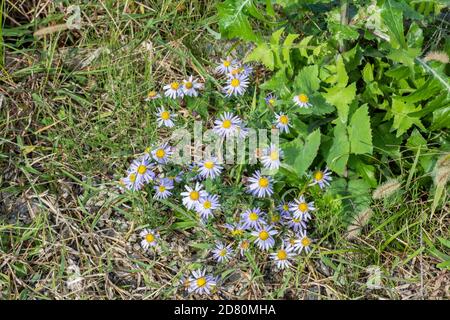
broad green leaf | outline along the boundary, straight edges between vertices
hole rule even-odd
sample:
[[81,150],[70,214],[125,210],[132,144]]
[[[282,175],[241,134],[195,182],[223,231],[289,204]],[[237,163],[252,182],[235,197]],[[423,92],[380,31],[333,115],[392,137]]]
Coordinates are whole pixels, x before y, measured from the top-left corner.
[[372,132],[370,124],[370,119],[367,105],[363,105],[355,111],[351,118],[350,123],[348,130],[350,143],[350,152],[354,154],[372,154],[373,149],[372,142]]
[[371,64],[369,63],[367,63],[364,68],[362,74],[363,80],[367,83],[369,83],[373,81],[374,79],[373,72],[373,68]]
[[284,41],[283,43],[282,50],[282,54],[284,62],[288,65],[289,69],[292,70],[292,68],[290,56],[290,51],[293,45],[294,40],[300,36],[297,34],[288,34],[288,35]]
[[295,79],[295,87],[299,92],[295,94],[297,94],[302,92],[306,94],[311,94],[317,91],[320,87],[320,80],[318,76],[318,65],[313,65],[309,66],[303,68],[298,74]]
[[406,49],[407,47],[404,35],[403,20],[403,15],[401,10],[393,6],[393,0],[386,0],[382,9],[381,14],[383,21],[387,27],[389,31],[390,37],[390,42],[393,48],[397,49],[402,48]]
[[331,88],[327,89],[327,93],[322,94],[328,103],[334,105],[337,109],[339,118],[342,123],[346,123],[348,118],[349,108],[350,103],[353,101],[356,96],[356,83],[353,83],[346,87],[344,89],[338,85]]
[[294,167],[298,176],[302,176],[310,166],[317,155],[320,143],[321,138],[321,134],[319,129],[317,129],[308,136],[305,141],[304,145],[301,149],[300,153],[298,155],[294,164]]
[[348,162],[349,166],[350,167],[354,170],[373,188],[377,187],[378,183],[377,184],[377,179],[375,175],[376,170],[374,166],[369,164],[367,164],[363,161],[361,159],[359,156],[352,155],[351,154]]
[[238,37],[245,40],[254,41],[258,40],[258,38],[254,33],[246,15],[245,16],[244,10],[253,2],[250,0],[227,0],[217,5],[218,9],[218,20],[219,28],[221,33],[228,38]]
[[414,124],[425,130],[419,118],[409,116],[410,113],[416,112],[421,110],[421,107],[415,107],[414,104],[403,102],[400,98],[396,97],[392,99],[392,107],[391,111],[394,117],[392,128],[398,131],[396,137],[399,137],[407,131]]
[[345,67],[345,63],[344,65],[343,59],[341,55],[339,55],[336,62],[337,81],[337,85],[341,87],[346,87],[348,83],[348,78],[349,80]]
[[331,147],[327,156],[327,160],[328,167],[339,175],[343,175],[346,167],[349,156],[350,149],[350,145],[347,134],[347,129],[345,125],[339,121],[337,121],[336,125],[334,129],[334,134],[333,143]]
[[257,61],[263,63],[270,71],[274,70],[274,56],[268,45],[265,43],[260,43],[260,44],[256,46],[252,52],[245,58],[244,62]]

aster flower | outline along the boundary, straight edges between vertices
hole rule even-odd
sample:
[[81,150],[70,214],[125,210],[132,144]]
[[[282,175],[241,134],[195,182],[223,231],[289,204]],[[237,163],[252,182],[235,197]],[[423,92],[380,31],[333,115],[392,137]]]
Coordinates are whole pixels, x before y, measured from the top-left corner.
[[193,97],[197,97],[198,95],[198,90],[202,89],[203,87],[203,85],[196,80],[198,79],[194,79],[192,75],[186,80],[183,80],[183,89],[184,95]]
[[272,225],[274,225],[281,222],[281,218],[282,218],[281,214],[278,212],[273,212],[270,214],[269,221]]
[[136,183],[141,183],[143,184],[148,183],[154,179],[156,175],[155,174],[152,170],[154,166],[150,163],[146,157],[141,157],[133,161],[128,171],[130,173],[135,173],[136,175],[135,177]]
[[281,133],[286,132],[284,133],[289,133],[289,127],[291,127],[289,117],[285,114],[279,113],[281,114],[275,114],[276,118],[275,125],[281,132]]
[[196,183],[194,189],[186,185],[185,188],[188,191],[180,193],[183,197],[182,201],[186,208],[190,210],[196,207],[199,202],[201,198],[203,198],[207,196],[207,192],[201,189],[204,187],[199,183]]
[[294,96],[293,101],[296,105],[302,108],[307,108],[312,106],[309,102],[309,98],[306,94],[302,93],[301,94]]
[[209,194],[204,197],[201,197],[196,205],[196,210],[199,214],[202,219],[205,220],[209,219],[209,217],[213,215],[213,210],[220,208],[219,199],[217,195],[211,195]]
[[273,235],[275,235],[279,232],[272,228],[272,226],[258,226],[256,230],[251,233],[252,235],[256,237],[255,242],[258,247],[262,250],[268,250],[274,246],[275,242]]
[[284,269],[292,265],[290,261],[295,255],[293,251],[293,247],[289,246],[285,247],[284,243],[282,247],[275,252],[270,254],[272,260],[274,260],[278,269]]
[[299,233],[299,239],[295,241],[294,250],[300,253],[304,250],[307,254],[308,253],[311,251],[311,247],[310,246],[312,242],[312,241],[307,235],[305,230],[304,230]]
[[175,114],[173,114],[169,111],[165,110],[165,108],[163,107],[159,107],[157,110],[156,117],[157,115],[157,121],[158,127],[166,126],[167,127],[173,127],[174,125],[173,119],[175,116]]
[[286,217],[290,215],[289,207],[290,203],[288,202],[283,201],[279,203],[279,205],[275,208],[278,210],[282,217]]
[[182,180],[183,174],[184,173],[180,172],[179,173],[175,175],[171,175],[167,177],[169,179],[177,183],[180,183]]
[[159,199],[165,199],[172,195],[172,192],[170,191],[174,188],[173,184],[173,180],[166,178],[162,178],[158,180],[158,185],[153,186],[154,189],[156,193],[155,192],[154,198]]
[[234,116],[232,112],[226,112],[219,117],[219,118],[214,121],[215,126],[213,127],[213,131],[219,135],[221,137],[227,137],[232,136],[236,134],[240,125],[242,121],[241,120],[238,116]]
[[221,60],[221,62],[215,69],[217,73],[222,74],[226,74],[230,73],[233,68],[237,63],[236,60],[235,60],[230,57],[225,58],[227,59]]
[[298,233],[289,231],[287,235],[283,240],[282,243],[283,241],[284,246],[288,247],[289,246],[293,248],[295,252],[295,245],[297,240],[300,240],[299,234]]
[[245,228],[244,224],[240,222],[239,223],[229,224],[231,223],[227,223],[223,226],[230,231],[230,234],[234,237],[241,236],[244,234]]
[[311,217],[310,212],[315,210],[314,203],[315,202],[306,202],[305,198],[302,194],[298,199],[296,199],[292,202],[290,206],[290,210],[293,214],[294,217],[303,220],[308,221]]
[[224,91],[228,97],[233,95],[237,96],[238,95],[242,95],[244,94],[249,83],[248,77],[244,74],[238,74],[238,75],[228,78],[227,83],[228,84],[224,87]]
[[154,160],[161,164],[166,164],[168,161],[169,157],[172,153],[171,148],[167,143],[165,143],[160,146],[152,151],[151,153]]
[[237,248],[239,251],[240,256],[244,256],[246,251],[248,251],[248,250],[250,246],[250,241],[246,239],[244,239],[240,241],[237,247]]
[[273,193],[272,185],[273,181],[272,177],[268,176],[262,176],[259,170],[257,170],[248,180],[249,183],[247,187],[247,191],[257,197],[260,197],[271,196]]
[[274,95],[272,94],[270,94],[266,96],[265,101],[267,105],[272,107],[276,104],[277,100],[277,97]]
[[183,97],[184,95],[183,86],[178,82],[175,81],[171,83],[163,87],[163,88],[165,91],[165,96],[175,99],[178,97]]
[[218,164],[218,162],[217,158],[213,157],[210,158],[199,162],[198,166],[199,168],[199,175],[203,177],[204,178],[211,178],[213,179],[220,175],[221,172],[223,168],[222,166]]
[[192,276],[189,278],[190,286],[188,291],[191,293],[204,294],[210,294],[211,290],[216,286],[216,278],[210,275],[206,275],[206,271],[204,268],[203,270],[199,269],[197,270],[192,271]]
[[128,176],[123,179],[123,183],[124,183],[126,189],[133,191],[137,191],[141,189],[143,187],[144,183],[141,181],[139,181],[136,179],[137,175],[136,173],[132,172],[128,174]]
[[313,185],[318,184],[321,189],[325,188],[325,187],[330,185],[330,181],[332,180],[331,176],[331,172],[328,171],[330,170],[326,167],[324,171],[318,170],[315,171],[312,175],[313,182],[309,185]]
[[161,95],[154,90],[152,90],[147,93],[147,98],[146,96],[145,101],[151,101],[157,99],[161,97]]
[[241,219],[243,222],[246,229],[259,227],[258,226],[266,224],[265,220],[263,218],[266,214],[258,208],[253,208],[242,213]]
[[221,243],[222,242],[217,242],[216,245],[215,249],[212,251],[214,259],[215,259],[220,263],[224,262],[228,262],[231,257],[233,250],[231,249],[231,245],[226,246]]
[[157,244],[157,240],[159,239],[159,235],[158,234],[155,230],[149,229],[143,229],[139,234],[142,239],[141,243],[141,247],[145,250],[146,250],[150,247],[155,247]]
[[285,218],[287,226],[291,228],[294,232],[299,232],[304,230],[305,228],[306,230],[306,222],[299,217],[291,216],[287,218]]
[[261,161],[263,165],[266,169],[271,169],[271,170],[279,168],[281,163],[280,158],[283,157],[283,151],[279,148],[273,144],[270,144],[272,145],[264,150],[263,151],[263,156],[261,157]]

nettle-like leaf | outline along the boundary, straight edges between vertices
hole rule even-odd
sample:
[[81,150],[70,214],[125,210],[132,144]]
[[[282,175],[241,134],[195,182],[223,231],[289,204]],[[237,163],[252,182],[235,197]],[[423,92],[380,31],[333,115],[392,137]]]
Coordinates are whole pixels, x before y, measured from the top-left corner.
[[348,118],[349,106],[356,96],[356,83],[353,83],[348,86],[344,88],[338,85],[335,86],[329,89],[327,89],[327,93],[322,94],[328,103],[335,106],[337,109],[339,118],[342,123],[346,123]]
[[275,61],[273,53],[270,49],[270,48],[266,43],[262,42],[262,43],[258,44],[254,49],[244,60],[244,62],[256,61],[260,62],[266,66],[269,70],[274,71]]
[[337,120],[336,126],[334,128],[334,134],[333,143],[328,153],[326,162],[329,168],[335,172],[340,175],[344,174],[347,163],[349,157],[350,149],[350,143],[348,138],[346,125]]
[[318,65],[313,65],[311,66],[307,66],[302,69],[295,78],[294,85],[295,89],[306,94],[311,94],[317,91],[320,87],[320,80],[318,76]]
[[218,11],[219,27],[221,34],[229,38],[237,37],[246,40],[252,41],[256,41],[258,38],[253,31],[249,21],[244,11],[252,5],[252,0],[227,0],[217,5]]
[[407,46],[404,34],[403,19],[403,14],[401,10],[392,3],[396,2],[392,0],[386,0],[382,9],[381,14],[384,23],[387,27],[389,31],[390,38],[390,42],[393,48],[397,49],[402,48],[406,50]]
[[373,150],[372,141],[372,135],[370,123],[370,119],[367,105],[363,105],[355,111],[351,118],[350,123],[348,130],[350,145],[350,152],[354,154],[372,154]]
[[410,116],[409,114],[414,112],[421,111],[421,106],[417,107],[411,103],[407,103],[401,100],[402,99],[397,97],[392,99],[392,105],[391,112],[394,118],[393,122],[392,129],[397,130],[396,136],[398,137],[405,133],[405,132],[415,124],[416,125],[425,131],[425,129],[419,118]]

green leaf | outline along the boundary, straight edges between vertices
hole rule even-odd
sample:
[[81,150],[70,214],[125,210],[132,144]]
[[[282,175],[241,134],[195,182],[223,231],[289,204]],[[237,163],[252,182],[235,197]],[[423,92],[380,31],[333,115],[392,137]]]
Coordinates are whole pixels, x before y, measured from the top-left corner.
[[217,5],[218,9],[219,30],[225,37],[230,38],[237,37],[246,40],[251,41],[255,41],[259,39],[254,33],[246,15],[245,16],[244,10],[253,2],[250,0],[245,0],[241,1],[237,0],[227,0]]
[[371,64],[369,63],[367,63],[364,68],[362,74],[362,75],[364,82],[369,83],[373,81],[374,79],[373,72],[373,68]]
[[295,79],[295,86],[298,91],[298,93],[302,92],[306,94],[311,94],[317,91],[320,87],[320,80],[318,76],[318,65],[313,65],[309,66],[303,68],[298,74]]
[[392,99],[392,107],[391,111],[394,115],[394,119],[392,127],[393,129],[397,130],[397,137],[398,137],[405,133],[414,124],[425,130],[419,118],[409,116],[410,113],[416,112],[421,110],[421,107],[415,107],[413,104],[404,102],[400,98],[396,97]]
[[298,176],[302,176],[310,166],[317,155],[320,143],[321,138],[321,134],[319,129],[317,129],[309,135],[306,139],[305,143],[298,155],[295,162],[294,167]]
[[348,83],[348,78],[349,80],[345,67],[345,63],[344,65],[343,59],[341,55],[339,55],[336,62],[337,80],[337,85],[341,87],[346,87]]
[[350,152],[354,154],[372,154],[373,150],[372,141],[372,133],[370,123],[370,118],[368,112],[368,105],[363,105],[355,111],[350,120],[350,125],[348,129],[350,144]]
[[343,175],[346,167],[349,156],[350,149],[350,145],[347,134],[347,130],[346,125],[340,122],[338,120],[334,129],[334,134],[333,143],[331,147],[327,156],[327,160],[328,167],[339,175]]
[[403,15],[401,10],[394,7],[393,2],[396,2],[392,0],[386,0],[382,9],[381,14],[383,21],[387,27],[389,31],[390,37],[390,42],[393,48],[397,49],[402,48],[406,50],[407,46],[404,35],[403,20]]
[[265,43],[260,43],[260,44],[256,46],[252,52],[245,58],[244,62],[257,61],[263,63],[269,70],[273,71],[274,69],[274,56],[268,45]]
[[327,93],[322,94],[328,103],[334,105],[337,109],[339,118],[342,123],[346,123],[347,121],[349,110],[349,106],[356,96],[356,83],[353,83],[346,87],[343,88],[338,85],[331,88],[327,89]]

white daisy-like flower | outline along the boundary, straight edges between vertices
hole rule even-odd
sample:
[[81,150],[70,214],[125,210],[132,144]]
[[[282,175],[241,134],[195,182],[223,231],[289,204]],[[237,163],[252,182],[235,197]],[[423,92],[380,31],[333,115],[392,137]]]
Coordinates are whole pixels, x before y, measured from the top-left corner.
[[216,210],[220,208],[219,199],[220,198],[216,195],[211,195],[209,194],[204,197],[201,197],[196,205],[195,209],[203,220],[208,220],[213,214],[213,210]]
[[270,94],[266,96],[265,101],[267,105],[273,107],[277,102],[277,97],[274,95],[272,94]]
[[318,184],[321,189],[325,188],[325,187],[330,185],[330,181],[332,180],[331,176],[331,172],[328,171],[330,170],[326,167],[324,171],[318,170],[315,171],[312,175],[313,182],[309,185],[311,186],[317,184]]
[[161,164],[165,164],[167,163],[170,156],[173,153],[170,146],[166,143],[165,143],[153,150],[152,151],[151,153],[154,160]]
[[286,247],[290,246],[290,247],[294,248],[294,252],[295,251],[295,247],[296,241],[300,239],[299,234],[295,232],[288,232],[288,235],[284,238],[282,242]]
[[155,193],[154,198],[159,199],[165,199],[172,195],[172,194],[171,190],[174,188],[173,184],[173,180],[172,180],[168,178],[162,178],[158,180],[158,185],[153,186]]
[[163,87],[163,90],[165,90],[165,96],[175,99],[178,97],[182,97],[184,96],[183,85],[178,82],[175,81]]
[[245,93],[247,86],[248,88],[249,81],[247,75],[243,74],[238,74],[238,75],[228,78],[227,83],[228,84],[224,87],[224,91],[228,97],[233,95],[237,96],[238,95],[242,95]]
[[244,224],[241,222],[237,223],[232,223],[234,224],[227,223],[223,226],[230,231],[231,236],[236,237],[242,236],[244,234],[245,228]]
[[295,218],[298,218],[302,220],[307,221],[312,218],[311,217],[310,212],[315,210],[314,203],[315,202],[306,202],[305,198],[302,194],[298,199],[296,199],[292,202],[290,206],[290,210]]
[[141,243],[141,247],[145,250],[146,250],[150,247],[155,247],[157,244],[157,240],[159,239],[159,235],[158,234],[155,230],[149,229],[143,229],[139,234],[142,239]]
[[190,286],[188,291],[190,292],[188,293],[205,294],[210,294],[211,290],[216,286],[216,278],[210,275],[206,275],[206,271],[204,268],[203,270],[200,269],[192,271],[192,275],[189,279]]
[[279,168],[281,163],[280,159],[283,157],[283,151],[279,148],[273,144],[270,144],[272,145],[264,150],[263,151],[263,156],[261,157],[261,161],[263,165],[266,169],[271,169],[271,170]]
[[198,90],[202,89],[203,88],[203,84],[199,83],[197,79],[194,79],[192,75],[186,80],[183,80],[183,89],[184,95],[193,97],[197,97],[198,95]]
[[145,100],[146,101],[150,101],[160,98],[161,96],[157,91],[153,90],[152,90],[148,92],[146,97]]
[[281,222],[282,221],[282,217],[280,213],[278,212],[272,212],[270,215],[269,219],[268,219],[271,224],[274,225]]
[[312,241],[307,235],[305,229],[298,234],[299,239],[295,241],[294,250],[300,253],[304,250],[307,254],[308,253],[311,251],[311,245]]
[[282,217],[288,217],[290,214],[289,208],[290,204],[291,203],[283,201],[279,203],[279,205],[275,208],[278,210]]
[[250,246],[250,241],[247,239],[243,239],[238,243],[237,250],[239,250],[239,252],[240,256],[244,256],[246,251],[248,251],[248,250]]
[[273,195],[273,191],[272,187],[273,181],[272,177],[268,176],[265,176],[261,175],[260,171],[258,169],[248,180],[247,191],[257,197],[264,197]]
[[267,225],[268,226],[260,226],[254,231],[251,234],[256,237],[255,242],[258,247],[262,250],[268,250],[274,246],[275,242],[273,236],[279,233],[275,230],[271,226]]
[[221,62],[215,69],[217,73],[222,74],[227,74],[231,72],[231,71],[237,63],[236,60],[235,60],[230,57],[225,58],[227,59],[221,60]]
[[276,118],[275,123],[274,123],[277,129],[278,128],[282,134],[284,131],[285,133],[289,133],[289,127],[291,127],[290,121],[289,117],[285,114],[279,113],[281,114],[275,114]]
[[309,98],[306,94],[302,93],[295,96],[294,95],[293,101],[296,105],[302,108],[307,108],[312,106],[309,102]]
[[135,173],[136,175],[136,182],[145,184],[148,183],[154,179],[156,175],[155,174],[152,170],[154,166],[149,161],[146,157],[141,157],[133,161],[128,171],[130,173]]
[[215,126],[213,127],[213,131],[223,138],[235,135],[237,133],[238,129],[239,128],[242,121],[241,120],[238,116],[234,116],[233,113],[229,112],[224,112],[226,113],[222,114],[219,118],[214,121]]
[[258,208],[252,208],[254,209],[244,211],[241,216],[241,221],[243,221],[244,227],[247,229],[253,228],[254,229],[261,225],[267,224],[266,223],[264,219],[265,215],[265,213]]
[[304,230],[305,228],[306,230],[306,222],[300,217],[291,216],[285,219],[286,221],[287,226],[291,228],[294,232],[299,232]]
[[221,242],[217,242],[216,245],[215,249],[212,251],[214,259],[215,259],[220,263],[229,261],[233,252],[232,247],[231,249],[231,244],[227,246],[223,245]]
[[199,168],[199,175],[200,175],[204,178],[209,178],[213,179],[220,175],[223,168],[222,166],[218,164],[218,159],[214,157],[199,162],[198,166]]
[[126,189],[133,191],[137,191],[141,189],[144,185],[143,181],[138,181],[137,178],[137,174],[133,172],[130,172],[127,177],[123,179],[123,183],[124,183]]
[[177,114],[173,114],[169,111],[164,109],[166,108],[162,107],[159,107],[157,110],[156,117],[157,115],[157,121],[158,127],[166,126],[167,127],[173,127],[174,125],[173,119],[176,115]]
[[293,247],[289,246],[285,247],[284,243],[283,245],[282,243],[282,247],[275,252],[270,254],[272,260],[274,260],[278,269],[284,269],[291,266],[292,265],[290,261],[295,255]]
[[201,189],[204,187],[199,183],[196,183],[195,187],[193,189],[187,185],[185,186],[186,192],[182,192],[181,195],[183,197],[182,201],[186,208],[190,210],[196,207],[199,203],[201,199],[207,196],[207,192]]

